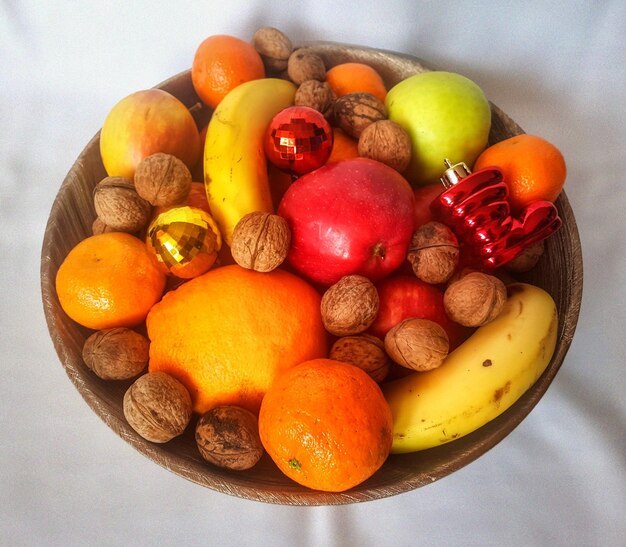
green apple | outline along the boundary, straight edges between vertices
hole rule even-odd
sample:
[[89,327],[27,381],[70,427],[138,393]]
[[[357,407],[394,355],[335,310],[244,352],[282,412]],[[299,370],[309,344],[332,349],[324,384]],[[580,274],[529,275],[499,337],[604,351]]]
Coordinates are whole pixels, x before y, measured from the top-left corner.
[[491,120],[491,112],[489,103],[480,87],[468,78],[455,73],[440,71],[433,71],[416,74],[402,81],[389,90],[385,103],[389,118],[398,123],[408,132],[412,142],[412,156],[411,161],[404,175],[414,185],[424,185],[436,182],[445,170],[444,160],[449,159],[453,164],[463,162],[471,169],[478,156],[487,146]]

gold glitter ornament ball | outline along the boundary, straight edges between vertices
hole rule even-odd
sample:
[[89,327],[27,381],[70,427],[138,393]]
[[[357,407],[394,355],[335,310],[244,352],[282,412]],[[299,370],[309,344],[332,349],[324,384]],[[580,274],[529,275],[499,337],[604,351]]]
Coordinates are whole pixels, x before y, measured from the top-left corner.
[[166,272],[179,278],[190,279],[207,272],[215,262],[222,244],[222,238],[216,223],[209,213],[199,208],[187,206],[176,206],[161,212],[155,217],[148,227],[146,239],[147,246],[154,252],[159,263]]

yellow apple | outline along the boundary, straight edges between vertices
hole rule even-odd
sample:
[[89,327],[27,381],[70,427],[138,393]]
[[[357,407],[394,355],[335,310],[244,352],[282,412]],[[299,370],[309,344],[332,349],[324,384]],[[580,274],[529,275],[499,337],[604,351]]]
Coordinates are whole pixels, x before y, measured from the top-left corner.
[[143,158],[159,152],[171,154],[177,157],[192,169],[199,159],[201,151],[200,136],[197,126],[190,112],[182,102],[168,92],[158,89],[150,89],[136,92],[124,98],[115,105],[106,117],[100,136],[100,148],[103,164],[109,176],[133,177],[137,165]]

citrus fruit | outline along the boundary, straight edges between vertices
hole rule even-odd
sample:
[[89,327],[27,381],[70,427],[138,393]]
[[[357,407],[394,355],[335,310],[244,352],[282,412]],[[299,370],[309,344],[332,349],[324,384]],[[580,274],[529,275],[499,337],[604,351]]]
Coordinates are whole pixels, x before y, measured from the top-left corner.
[[150,309],[160,298],[165,287],[166,277],[150,254],[144,243],[130,234],[119,232],[108,232],[89,237],[78,243],[69,253],[59,268],[56,277],[56,290],[61,306],[70,318],[88,328],[97,330],[116,327],[134,327],[144,320]]
[[223,35],[213,35],[204,40],[197,49],[193,60],[191,72],[193,86],[200,99],[214,109],[227,93],[235,87],[247,81],[263,78],[265,74],[263,62],[259,54],[251,44],[233,36]]
[[281,170],[269,162],[268,163],[268,177],[274,209],[278,209],[281,200],[287,190],[291,185],[294,179],[290,173]]
[[373,475],[382,465],[388,456],[392,441],[392,416],[386,400],[376,382],[363,370],[353,365],[330,359],[313,359],[291,368],[280,375],[264,397],[259,414],[259,432],[264,448],[283,473],[300,484],[313,489],[338,492],[354,487]]
[[331,149],[331,154],[327,162],[328,163],[339,161],[345,159],[358,157],[358,141],[349,136],[342,130],[338,128],[333,128],[334,138],[332,151]]
[[474,166],[474,171],[485,168],[495,166],[500,168],[509,191],[509,200],[512,211],[518,211],[534,201],[541,200],[555,201],[562,190],[566,177],[566,165],[563,156],[556,146],[538,136],[526,134],[521,134],[496,143],[484,150],[477,159]]
[[326,81],[337,96],[338,97],[354,92],[368,92],[384,102],[387,91],[382,78],[378,72],[370,66],[362,63],[351,62],[336,65],[328,70],[326,74]]
[[149,370],[166,372],[181,381],[191,393],[194,410],[201,414],[221,404],[233,404],[257,413],[263,396],[279,373],[305,360],[325,355],[327,351],[327,337],[321,318],[319,293],[304,280],[283,270],[261,273],[245,269],[237,265],[230,265],[211,270],[167,293],[159,303],[152,308],[146,319],[148,336],[151,340]]

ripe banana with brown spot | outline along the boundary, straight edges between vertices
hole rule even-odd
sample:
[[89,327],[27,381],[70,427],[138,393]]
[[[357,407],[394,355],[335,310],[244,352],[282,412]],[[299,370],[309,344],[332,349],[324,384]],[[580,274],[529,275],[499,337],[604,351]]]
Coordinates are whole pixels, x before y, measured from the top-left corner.
[[418,372],[381,386],[393,413],[394,429],[392,453],[411,452],[431,448],[457,439],[474,431],[504,412],[530,388],[546,369],[555,350],[558,324],[556,305],[551,296],[541,288],[523,283],[508,285],[508,297],[504,309],[496,319],[481,327],[466,341],[449,355],[439,368],[426,372]]
[[233,228],[245,214],[255,211],[274,212],[268,179],[264,145],[265,132],[273,117],[280,111],[292,105],[294,101],[296,86],[289,81],[273,78],[263,78],[241,84],[229,92],[217,106],[208,125],[204,153],[204,174],[207,196],[212,215],[215,219],[227,244],[231,245]]

